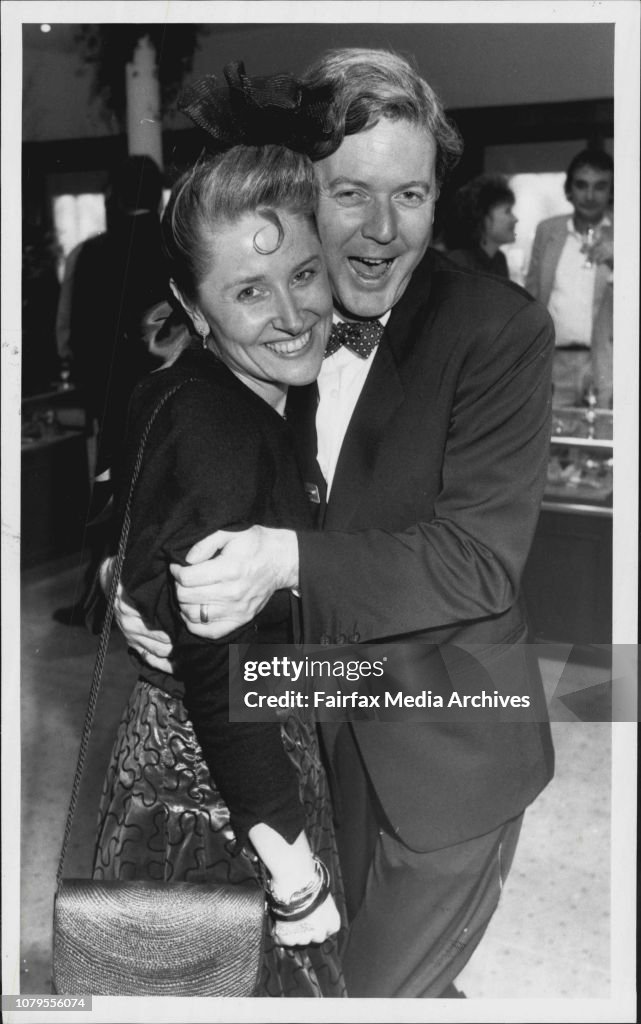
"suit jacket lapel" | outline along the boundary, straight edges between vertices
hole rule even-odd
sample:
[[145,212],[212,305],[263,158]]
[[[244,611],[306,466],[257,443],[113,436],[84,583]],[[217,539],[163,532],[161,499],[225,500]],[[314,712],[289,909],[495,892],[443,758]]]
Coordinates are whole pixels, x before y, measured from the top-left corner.
[[364,495],[374,466],[379,445],[385,432],[386,425],[393,412],[403,400],[404,393],[389,344],[383,336],[351,419],[341,450],[332,484],[324,525],[326,529],[347,527],[354,511]]
[[439,254],[430,249],[415,272],[402,299],[393,309],[349,425],[342,446],[332,486],[329,505],[326,499],[326,484],[317,462],[317,440],[315,420],[318,402],[318,388],[316,384],[288,389],[287,418],[293,432],[298,461],[309,494],[316,488],[320,501],[315,504],[317,526],[327,528],[346,528],[367,488],[378,450],[390,418],[404,398],[404,388],[400,369],[407,352],[412,348],[418,331],[426,327],[425,309],[430,289],[431,271],[441,260]]
[[[598,264],[596,268],[595,283],[593,301],[593,325],[595,324],[602,304],[603,303],[610,280],[610,268],[605,264]],[[610,225],[604,225],[602,229],[603,237],[611,239],[612,237]]]
[[317,443],[315,419],[318,402],[318,386],[314,383],[303,387],[293,387],[289,388],[286,411],[288,423],[292,431],[294,446],[299,467],[308,497],[311,503],[317,527],[322,525],[326,506],[326,483],[317,461]]
[[438,255],[429,250],[415,272],[403,297],[393,309],[352,416],[341,450],[332,485],[324,523],[325,528],[348,528],[356,510],[366,494],[381,443],[391,416],[403,401],[405,394],[402,376],[402,366],[407,353],[414,346],[417,331],[425,329],[425,310],[430,288],[430,270]]
[[540,301],[547,306],[551,295],[557,268],[568,234],[567,227],[567,218],[565,218],[555,226],[548,243],[543,265],[545,273],[542,282]]

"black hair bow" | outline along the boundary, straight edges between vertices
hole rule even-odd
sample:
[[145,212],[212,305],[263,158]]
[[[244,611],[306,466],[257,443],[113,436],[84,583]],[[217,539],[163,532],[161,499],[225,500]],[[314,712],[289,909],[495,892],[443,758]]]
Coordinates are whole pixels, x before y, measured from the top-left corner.
[[215,76],[208,76],[188,87],[179,99],[178,108],[208,135],[207,148],[214,153],[220,153],[236,145],[255,145],[277,144],[311,155],[321,142],[327,142],[333,134],[330,113],[332,94],[331,88],[309,89],[288,73],[252,78],[247,76],[243,62],[235,61],[223,68],[227,85],[220,85]]

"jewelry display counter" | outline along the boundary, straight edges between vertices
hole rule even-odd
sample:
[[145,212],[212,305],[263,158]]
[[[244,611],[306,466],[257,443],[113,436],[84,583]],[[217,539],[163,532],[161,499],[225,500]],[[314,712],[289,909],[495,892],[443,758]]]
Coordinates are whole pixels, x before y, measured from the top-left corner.
[[612,411],[588,407],[554,409],[547,485],[537,530],[524,575],[523,587],[536,639],[579,644],[609,644],[612,638],[612,520],[613,458]]

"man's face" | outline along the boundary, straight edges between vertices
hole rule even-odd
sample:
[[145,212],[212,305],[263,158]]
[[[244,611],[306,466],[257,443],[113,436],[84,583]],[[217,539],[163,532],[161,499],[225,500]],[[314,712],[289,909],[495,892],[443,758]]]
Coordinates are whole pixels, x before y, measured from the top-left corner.
[[599,223],[609,207],[611,202],[612,184],[612,172],[605,170],[601,170],[586,165],[577,169],[573,175],[572,182],[566,190],[567,197],[574,207],[575,211],[575,218],[579,226],[582,222],[587,225]]
[[414,270],[423,256],[430,240],[437,192],[435,178],[436,144],[429,131],[404,121],[394,121],[384,118],[376,126],[346,138],[336,152],[315,164],[320,190],[318,225],[334,297],[346,312],[363,317],[381,316],[400,299]]

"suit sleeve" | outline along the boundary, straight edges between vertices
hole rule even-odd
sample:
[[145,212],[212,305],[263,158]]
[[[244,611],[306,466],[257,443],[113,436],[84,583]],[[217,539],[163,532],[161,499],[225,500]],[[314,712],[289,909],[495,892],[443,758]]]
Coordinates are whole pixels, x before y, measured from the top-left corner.
[[[217,643],[190,635],[180,617],[168,564],[182,561],[195,541],[219,528],[236,529],[260,520],[262,503],[273,471],[270,452],[249,418],[230,404],[219,410],[210,389],[202,383],[190,383],[168,402],[151,430],[133,506],[129,545],[122,579],[125,589],[149,626],[166,630],[174,643],[172,658],[176,677],[185,685],[185,703],[213,779],[228,806],[237,840],[242,843],[252,825],[264,820],[292,843],[304,824],[295,771],[284,750],[278,723],[241,723],[229,721],[228,671],[228,642],[239,643],[255,639],[253,623]],[[276,601],[285,620],[289,609]]]
[[[442,464],[440,489],[430,518],[410,523],[399,532],[376,529],[346,532],[298,533],[305,640],[314,644],[343,633],[363,641],[401,636],[499,614],[513,606],[539,514],[549,454],[551,398],[552,323],[546,311],[537,303],[528,302],[492,337],[474,345],[461,365]],[[389,489],[406,490],[406,481],[389,479]]]

